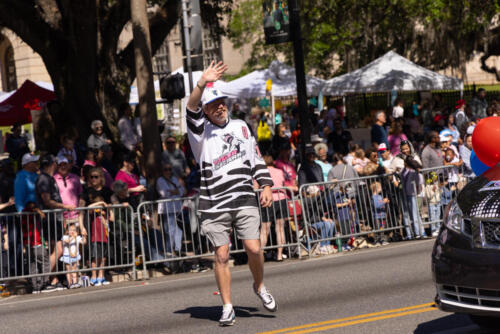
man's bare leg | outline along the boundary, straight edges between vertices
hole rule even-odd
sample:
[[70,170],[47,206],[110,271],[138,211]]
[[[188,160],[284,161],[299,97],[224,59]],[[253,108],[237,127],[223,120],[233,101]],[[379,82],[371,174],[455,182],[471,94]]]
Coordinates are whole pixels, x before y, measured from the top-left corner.
[[231,304],[231,276],[229,266],[229,244],[221,246],[215,248],[215,273],[216,279],[223,304]]
[[260,246],[260,240],[243,240],[243,244],[247,254],[248,258],[249,267],[254,279],[254,285],[258,292],[261,290],[263,284],[264,260],[263,253]]

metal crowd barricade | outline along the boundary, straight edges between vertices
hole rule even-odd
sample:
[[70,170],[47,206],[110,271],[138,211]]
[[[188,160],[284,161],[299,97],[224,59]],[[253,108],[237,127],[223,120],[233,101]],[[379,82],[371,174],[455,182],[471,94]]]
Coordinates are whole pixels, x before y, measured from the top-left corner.
[[170,266],[173,261],[201,258],[212,254],[210,249],[208,240],[201,234],[197,209],[197,197],[185,197],[176,199],[165,199],[153,201],[142,202],[137,209],[138,223],[134,232],[140,246],[143,264],[143,277],[147,277],[147,265],[163,265]]
[[[91,274],[100,270],[128,268],[132,269],[132,277],[136,279],[135,264],[135,245],[133,241],[133,212],[130,207],[121,205],[110,205],[78,208],[71,212],[62,210],[39,210],[0,214],[0,224],[6,233],[2,233],[2,255],[0,259],[0,281],[14,280],[24,278],[31,278],[33,286],[41,288],[49,283],[49,276],[53,276],[78,272]],[[77,226],[77,236],[69,235],[69,226]],[[76,247],[69,248],[72,237],[78,237]],[[69,258],[76,263],[76,267],[70,268],[66,266],[64,262],[70,262]],[[8,246],[4,247],[5,235],[8,239]]]
[[[285,248],[289,257],[296,255],[301,259],[301,238],[304,233],[304,227],[301,220],[300,202],[291,189],[284,187],[277,187],[271,189],[273,193],[273,201],[271,207],[263,208],[260,204],[260,194],[262,190],[256,190],[261,220],[260,239],[262,248],[266,251],[276,250],[282,252]],[[240,245],[235,234],[233,234],[232,245]],[[245,251],[239,246],[233,248],[233,253]]]
[[449,166],[444,166],[424,169],[420,170],[423,180],[422,190],[419,194],[419,211],[421,219],[421,224],[422,228],[428,227],[432,231],[438,231],[441,224],[445,208],[452,201],[471,179],[475,177],[471,172],[466,170],[463,164],[461,167]]
[[[197,208],[197,197],[185,197],[176,199],[166,199],[144,202],[137,207],[138,224],[135,233],[140,246],[143,263],[143,275],[147,278],[147,266],[158,265],[164,265],[168,266],[175,261],[197,259],[214,255],[208,239],[201,233],[199,215]],[[280,196],[281,201],[273,201],[271,208],[261,208],[259,204],[261,223],[267,236],[265,250],[269,250],[281,248],[287,250],[289,255],[297,249],[300,258],[300,251],[296,248],[300,246],[300,235],[301,229],[297,210],[300,206],[298,201],[292,191],[287,188],[272,188],[273,193]],[[244,252],[243,246],[235,233],[231,233],[230,254],[236,254]],[[262,219],[263,213],[265,222],[263,226]],[[273,224],[279,228],[270,228]],[[279,238],[282,242],[278,243]]]
[[352,179],[348,179],[302,185],[299,190],[306,233],[305,243],[310,255],[318,244],[322,246],[332,246],[334,240],[339,252],[350,237],[367,236],[373,237],[375,241],[383,242],[394,232],[403,228],[402,221],[402,195],[397,176],[390,174],[378,176],[371,176]]

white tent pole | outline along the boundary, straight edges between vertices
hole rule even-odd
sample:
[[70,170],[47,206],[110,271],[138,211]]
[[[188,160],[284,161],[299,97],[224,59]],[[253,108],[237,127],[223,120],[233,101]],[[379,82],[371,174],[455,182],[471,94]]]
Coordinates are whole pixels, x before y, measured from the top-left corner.
[[347,112],[346,100],[346,96],[344,95],[342,95],[342,101],[344,112],[344,121],[346,120]]

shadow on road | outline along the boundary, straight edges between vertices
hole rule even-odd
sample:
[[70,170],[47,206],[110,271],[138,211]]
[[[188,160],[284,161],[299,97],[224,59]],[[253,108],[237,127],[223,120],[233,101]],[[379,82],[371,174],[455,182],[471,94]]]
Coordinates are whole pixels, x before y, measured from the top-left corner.
[[483,334],[494,333],[487,330],[482,330],[472,322],[468,316],[463,314],[452,314],[444,317],[419,324],[417,328],[415,329],[414,334],[449,334],[453,333],[460,334]]
[[[221,315],[222,307],[220,306],[214,306],[204,307],[198,306],[200,307],[190,307],[183,310],[179,310],[174,312],[176,314],[190,314],[192,318],[203,319],[215,321],[218,321]],[[236,317],[240,317],[247,318],[251,317],[272,318],[276,316],[267,314],[253,313],[259,311],[257,308],[251,307],[234,306]]]

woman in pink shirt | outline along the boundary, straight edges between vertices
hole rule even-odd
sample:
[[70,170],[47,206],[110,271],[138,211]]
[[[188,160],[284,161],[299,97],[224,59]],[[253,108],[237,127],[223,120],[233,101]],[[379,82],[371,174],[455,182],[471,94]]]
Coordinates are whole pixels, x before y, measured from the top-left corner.
[[389,131],[388,141],[390,148],[391,154],[394,156],[400,154],[400,143],[405,140],[408,140],[407,136],[403,133],[403,128],[401,122],[397,121],[394,121]]
[[127,184],[129,190],[132,196],[135,196],[146,191],[146,187],[139,183],[139,177],[133,173],[134,168],[135,160],[133,155],[125,155],[121,168],[116,175],[115,180],[116,181],[120,180]]
[[297,173],[293,164],[289,161],[291,150],[289,143],[288,145],[283,145],[280,149],[278,159],[274,162],[274,166],[284,172],[285,180],[284,185],[289,188],[294,192],[298,192],[298,186]]
[[[281,245],[285,244],[284,223],[289,217],[287,198],[286,190],[283,189],[279,190],[273,190],[273,206],[266,208],[261,208],[261,213],[262,221],[260,233],[261,248],[266,247],[272,221],[275,221],[275,232],[277,245]],[[285,182],[285,177],[284,172],[280,169],[275,168],[273,164],[274,162],[271,155],[265,155],[264,159],[274,184],[273,188],[279,188],[286,187]],[[277,250],[277,254],[276,261],[283,261],[283,247],[279,247]]]

